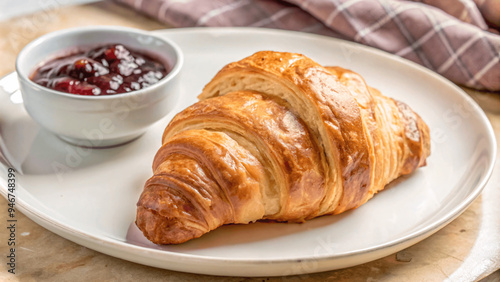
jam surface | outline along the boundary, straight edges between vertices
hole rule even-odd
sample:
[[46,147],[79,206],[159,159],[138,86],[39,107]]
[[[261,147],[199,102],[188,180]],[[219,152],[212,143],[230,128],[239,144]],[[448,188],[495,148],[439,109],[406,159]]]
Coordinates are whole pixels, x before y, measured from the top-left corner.
[[95,47],[77,51],[66,56],[56,58],[45,63],[32,73],[31,79],[36,83],[49,88],[60,91],[73,94],[98,96],[99,95],[109,95],[129,92],[145,88],[159,81],[167,74],[167,70],[165,66],[157,60],[145,54],[132,50],[121,44],[110,44],[103,46]]

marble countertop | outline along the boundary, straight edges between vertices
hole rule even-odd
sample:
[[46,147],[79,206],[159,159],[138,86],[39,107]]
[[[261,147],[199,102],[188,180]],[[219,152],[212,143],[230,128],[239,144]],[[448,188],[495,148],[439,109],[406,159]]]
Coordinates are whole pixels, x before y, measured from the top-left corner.
[[[8,274],[6,263],[0,263],[0,281],[131,281],[173,280],[178,281],[276,281],[280,280],[305,281],[380,281],[442,281],[448,278],[452,281],[500,281],[500,204],[500,157],[498,156],[492,177],[482,193],[463,214],[441,230],[421,242],[395,254],[361,265],[345,269],[327,272],[288,277],[256,278],[217,277],[178,272],[154,268],[133,263],[102,254],[69,241],[41,227],[20,213],[16,214],[18,221],[18,266],[16,275]],[[131,10],[108,1],[85,5],[61,7],[55,4],[42,11],[6,21],[0,22],[0,77],[14,71],[14,65],[17,54],[28,42],[46,33],[65,28],[89,25],[117,25],[133,27],[149,30],[168,28],[167,26],[138,14]],[[493,126],[497,140],[500,140],[500,93],[493,93],[465,90],[478,103],[486,113]],[[0,221],[3,225],[0,231],[0,253],[4,258],[8,251],[7,241],[9,234],[4,226],[7,219],[7,212],[0,212]],[[3,198],[0,202],[0,211],[7,211],[7,202]]]

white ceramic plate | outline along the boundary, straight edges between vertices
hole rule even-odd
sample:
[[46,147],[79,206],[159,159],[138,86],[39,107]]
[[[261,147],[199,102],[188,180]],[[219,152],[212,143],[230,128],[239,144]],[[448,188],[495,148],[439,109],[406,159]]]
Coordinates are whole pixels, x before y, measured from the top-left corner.
[[[262,223],[225,226],[200,238],[178,246],[156,246],[146,240],[134,225],[135,205],[144,183],[151,175],[152,159],[160,145],[161,133],[173,114],[154,125],[142,138],[124,146],[108,149],[84,149],[69,145],[36,126],[23,109],[14,73],[0,80],[0,145],[5,156],[21,172],[17,173],[17,206],[25,215],[46,228],[74,242],[107,254],[146,265],[187,272],[221,275],[248,276],[268,276],[298,274],[330,270],[352,266],[380,258],[405,248],[429,236],[460,215],[479,194],[490,176],[496,153],[496,146],[492,128],[481,109],[460,89],[436,74],[412,63],[373,49],[335,39],[302,33],[248,28],[195,28],[164,30],[156,33],[174,40],[185,53],[185,65],[181,74],[182,83],[181,98],[177,111],[193,103],[203,87],[223,65],[264,49],[300,52],[325,65],[339,65],[357,71],[365,77],[367,82],[389,96],[404,101],[420,114],[432,131],[432,151],[427,167],[421,168],[411,176],[400,179],[360,208],[337,216],[326,216],[301,224]],[[0,182],[2,196],[6,197],[7,167],[0,166]]]

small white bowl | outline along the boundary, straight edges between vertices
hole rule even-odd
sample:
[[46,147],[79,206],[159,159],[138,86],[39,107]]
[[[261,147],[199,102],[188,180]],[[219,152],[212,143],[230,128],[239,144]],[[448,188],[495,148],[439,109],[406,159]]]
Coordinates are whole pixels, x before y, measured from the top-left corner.
[[[142,30],[120,27],[98,26],[62,30],[45,35],[28,44],[17,56],[16,67],[25,108],[31,117],[44,128],[55,134],[65,141],[76,145],[88,147],[105,147],[123,144],[135,139],[142,135],[148,127],[169,113],[176,105],[179,94],[178,87],[179,75],[183,62],[183,55],[179,47],[175,43]],[[67,50],[80,46],[96,46],[108,43],[119,43],[138,51],[152,55],[167,65],[169,73],[157,83],[145,88],[127,93],[97,96],[87,96],[71,94],[50,89],[42,86],[30,80],[30,75],[40,64],[63,54]]]

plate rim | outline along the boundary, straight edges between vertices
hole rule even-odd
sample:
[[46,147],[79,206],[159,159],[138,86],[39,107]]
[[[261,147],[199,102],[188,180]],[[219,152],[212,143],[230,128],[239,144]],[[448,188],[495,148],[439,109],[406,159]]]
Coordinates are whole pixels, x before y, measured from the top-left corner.
[[[285,264],[303,262],[335,260],[358,255],[374,253],[406,244],[413,244],[430,236],[462,214],[481,193],[491,177],[497,156],[497,145],[494,130],[486,115],[476,102],[459,87],[444,77],[424,67],[406,59],[394,55],[387,52],[357,43],[326,36],[296,31],[263,28],[241,27],[194,27],[192,28],[177,28],[156,30],[151,32],[161,36],[167,36],[171,34],[181,34],[185,36],[200,33],[204,34],[209,33],[228,35],[244,33],[262,35],[280,35],[295,36],[332,41],[362,50],[408,66],[428,75],[454,90],[452,95],[457,95],[474,109],[474,113],[485,127],[489,148],[492,153],[488,168],[481,182],[477,184],[474,190],[465,197],[462,201],[443,216],[429,224],[425,225],[405,236],[375,246],[337,254],[324,254],[311,257],[271,259],[225,258],[160,250],[132,244],[107,237],[99,236],[87,233],[79,228],[70,227],[63,223],[47,216],[32,207],[22,199],[16,199],[16,204],[23,214],[37,223],[64,238],[102,253],[116,257],[111,251],[89,246],[96,243],[107,244],[109,249],[117,251],[123,251],[132,255],[139,253],[143,256],[151,255],[163,257],[163,262],[179,259],[186,259],[194,263],[240,263],[257,265],[273,263],[278,264]],[[210,272],[192,270],[188,271],[194,273],[224,275],[229,275],[216,271]],[[7,188],[0,184],[0,193],[5,199],[7,196]],[[90,241],[86,245],[66,237],[68,236]],[[147,263],[132,260],[137,263],[175,270],[178,269],[158,266]],[[3,79],[16,72],[12,72],[0,78]],[[59,232],[47,228],[45,224],[54,228]],[[309,273],[305,270],[294,274]],[[259,276],[263,273],[257,273],[253,276]],[[2,164],[2,168],[8,168]],[[123,259],[130,260],[122,257],[117,257]]]

